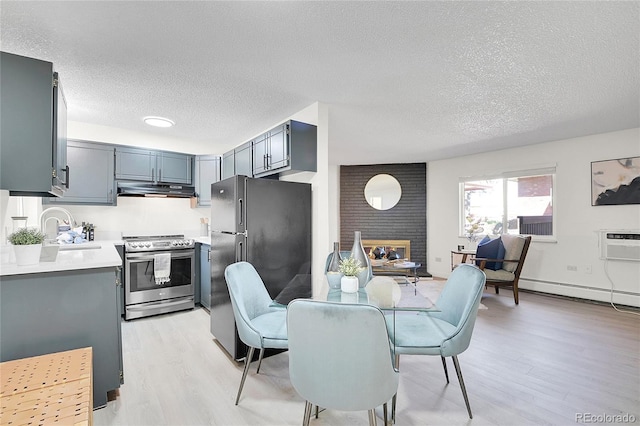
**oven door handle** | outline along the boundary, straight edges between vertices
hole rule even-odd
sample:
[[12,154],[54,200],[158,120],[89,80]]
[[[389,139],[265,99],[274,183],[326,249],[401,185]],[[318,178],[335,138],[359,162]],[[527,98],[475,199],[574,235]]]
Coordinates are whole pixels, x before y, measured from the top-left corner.
[[[125,259],[127,261],[135,262],[150,261],[154,261],[154,256],[147,254],[126,254]],[[195,252],[194,250],[190,250],[187,252],[177,253],[171,252],[171,258],[174,259],[188,258],[194,256]]]

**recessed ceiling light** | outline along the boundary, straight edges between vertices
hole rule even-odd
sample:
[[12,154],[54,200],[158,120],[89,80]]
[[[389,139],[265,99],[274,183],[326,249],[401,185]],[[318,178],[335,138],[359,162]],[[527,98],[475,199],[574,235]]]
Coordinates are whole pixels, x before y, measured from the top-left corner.
[[153,116],[148,116],[143,119],[145,123],[152,126],[165,128],[172,127],[175,123],[171,120],[166,118]]

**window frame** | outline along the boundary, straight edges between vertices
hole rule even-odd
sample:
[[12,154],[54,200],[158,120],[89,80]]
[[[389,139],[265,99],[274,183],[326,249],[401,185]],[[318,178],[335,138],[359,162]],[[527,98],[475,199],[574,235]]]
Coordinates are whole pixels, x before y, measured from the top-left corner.
[[508,180],[514,178],[521,178],[551,175],[551,203],[553,210],[552,219],[552,231],[551,235],[531,235],[532,241],[547,242],[557,242],[556,235],[557,225],[556,180],[557,171],[555,165],[550,165],[536,168],[528,169],[511,170],[493,174],[460,177],[459,182],[459,215],[458,233],[459,238],[467,238],[465,234],[466,223],[465,208],[465,183],[486,180],[502,180],[502,203],[502,220],[503,226],[500,235],[504,234],[504,230],[507,229],[504,225],[508,220]]

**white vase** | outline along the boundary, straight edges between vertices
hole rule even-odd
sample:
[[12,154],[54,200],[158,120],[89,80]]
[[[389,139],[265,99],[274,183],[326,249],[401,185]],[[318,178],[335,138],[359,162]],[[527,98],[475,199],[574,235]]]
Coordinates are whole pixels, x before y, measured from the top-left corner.
[[39,263],[42,246],[42,244],[33,244],[31,245],[17,245],[13,246],[16,260],[16,264],[19,266],[25,266],[37,264]]
[[356,276],[343,276],[341,279],[341,288],[342,292],[349,293],[354,293],[358,292],[358,277]]

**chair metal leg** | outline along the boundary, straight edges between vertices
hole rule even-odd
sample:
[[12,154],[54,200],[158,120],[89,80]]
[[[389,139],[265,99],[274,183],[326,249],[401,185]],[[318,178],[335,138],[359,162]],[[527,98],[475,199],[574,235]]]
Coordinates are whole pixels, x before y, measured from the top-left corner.
[[446,366],[446,361],[445,357],[441,356],[441,358],[445,374],[447,383],[448,384],[450,383],[448,373],[447,364]]
[[[391,420],[392,423],[395,423],[396,404],[397,398],[397,392],[395,393],[392,399]],[[399,367],[400,357],[397,353],[395,356],[395,369],[399,371]]]
[[249,351],[245,359],[245,365],[240,385],[235,403],[235,405],[238,405],[239,400],[245,381],[254,352],[255,348],[251,347],[249,347]]
[[308,426],[310,422],[310,418],[312,410],[312,406],[311,402],[307,401],[305,403],[305,410],[303,420],[303,426]]
[[454,364],[457,374],[458,378],[463,394],[465,402],[468,412],[470,419],[473,419],[472,413],[471,411],[469,402],[466,389],[459,364],[457,357],[456,355],[452,356]]
[[391,423],[395,423],[396,402],[397,398],[397,392],[392,398],[392,402],[391,419]]
[[387,426],[388,422],[387,420],[388,418],[388,408],[386,401],[383,405],[383,412],[384,426]]
[[376,426],[377,424],[376,420],[375,409],[370,409],[369,411],[368,409],[369,419],[369,425],[372,426]]
[[265,349],[264,347],[260,349],[259,358],[257,368],[257,373],[255,374],[259,374],[259,372],[260,368],[264,353]]
[[316,405],[315,414],[315,418],[318,419],[319,417],[319,407],[320,406]]

